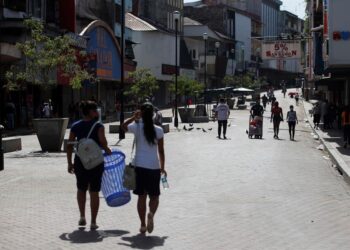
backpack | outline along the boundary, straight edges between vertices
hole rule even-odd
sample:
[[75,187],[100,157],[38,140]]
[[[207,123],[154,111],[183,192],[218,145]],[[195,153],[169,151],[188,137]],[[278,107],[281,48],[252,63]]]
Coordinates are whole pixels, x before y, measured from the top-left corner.
[[94,129],[99,122],[97,121],[92,127],[89,132],[86,138],[81,139],[77,144],[76,148],[76,152],[75,152],[80,159],[85,169],[90,170],[96,167],[104,162],[104,157],[102,151],[100,147],[93,139],[89,138]]

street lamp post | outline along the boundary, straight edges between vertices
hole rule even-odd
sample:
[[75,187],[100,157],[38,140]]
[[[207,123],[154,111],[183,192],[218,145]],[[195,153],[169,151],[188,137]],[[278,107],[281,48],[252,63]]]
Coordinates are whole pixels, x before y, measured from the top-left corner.
[[[120,68],[121,72],[121,78],[120,85],[121,83],[120,92],[120,125],[124,123],[124,118],[125,120],[124,113],[124,69],[125,49],[125,36],[124,38],[125,32],[125,0],[121,0],[121,34],[120,38],[121,58],[121,64]],[[120,126],[119,131],[119,140],[121,140],[125,139],[125,132],[122,128],[122,126]]]
[[260,59],[260,54],[261,50],[262,49],[258,48],[256,50],[256,76],[257,80],[259,77],[259,75],[260,71],[259,73]]
[[178,11],[174,11],[173,15],[175,23],[175,72],[175,114],[174,125],[177,129],[178,127],[178,25],[180,17],[180,12]]
[[207,33],[203,33],[204,47],[204,83],[205,89],[204,102],[206,109],[206,113],[207,111],[207,45],[208,35]]
[[232,67],[232,77],[234,74],[234,58],[235,60],[234,55],[235,49],[231,49],[232,61],[231,65]]
[[241,53],[242,51],[241,55],[242,67],[241,71],[242,69],[241,74],[241,84],[243,87],[243,75],[245,68],[245,46],[243,45],[241,45]]
[[216,54],[217,57],[219,54],[220,42],[215,42]]

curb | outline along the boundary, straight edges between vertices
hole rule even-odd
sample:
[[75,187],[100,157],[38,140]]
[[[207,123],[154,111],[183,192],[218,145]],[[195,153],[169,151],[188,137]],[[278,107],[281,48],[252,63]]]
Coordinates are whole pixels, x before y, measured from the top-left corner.
[[345,181],[349,184],[350,184],[350,168],[339,153],[338,154],[337,149],[332,146],[321,137],[317,131],[311,124],[310,118],[304,104],[303,103],[303,108],[306,116],[309,122],[310,126],[313,131],[318,137],[320,142],[324,145],[325,149],[325,150],[329,155],[331,159],[331,160],[336,166],[336,168],[343,177]]

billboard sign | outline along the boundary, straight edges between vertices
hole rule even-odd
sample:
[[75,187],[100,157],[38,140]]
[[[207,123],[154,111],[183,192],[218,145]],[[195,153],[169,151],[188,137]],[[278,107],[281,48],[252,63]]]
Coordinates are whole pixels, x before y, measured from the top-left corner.
[[265,60],[286,59],[300,59],[301,57],[301,47],[300,42],[294,41],[277,41],[273,42],[263,43],[262,48],[262,59]]
[[87,50],[89,54],[95,54],[97,59],[96,66],[96,72],[97,78],[105,80],[119,80],[120,78],[121,60],[119,50],[115,42],[115,39],[112,35],[105,27],[96,25],[87,32],[84,35],[89,37],[87,46]]
[[349,12],[350,4],[350,0],[338,0],[336,1],[328,1],[327,10],[328,8],[328,26],[329,48],[329,52],[327,66],[330,68],[350,68],[350,49],[349,51],[350,43],[350,26],[349,28],[350,18]]
[[324,32],[323,32],[325,40],[327,37],[328,39],[328,0],[323,0],[323,20]]

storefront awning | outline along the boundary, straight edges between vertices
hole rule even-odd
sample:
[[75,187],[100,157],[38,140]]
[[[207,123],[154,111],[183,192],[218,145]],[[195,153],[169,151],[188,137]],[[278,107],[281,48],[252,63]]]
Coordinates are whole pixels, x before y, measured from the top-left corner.
[[315,82],[315,84],[316,88],[321,87],[327,87],[329,91],[332,91],[343,90],[344,84],[344,80],[340,79],[332,78],[326,78],[319,80]]
[[7,43],[0,43],[0,62],[12,62],[21,59],[21,53],[20,51],[15,45]]

